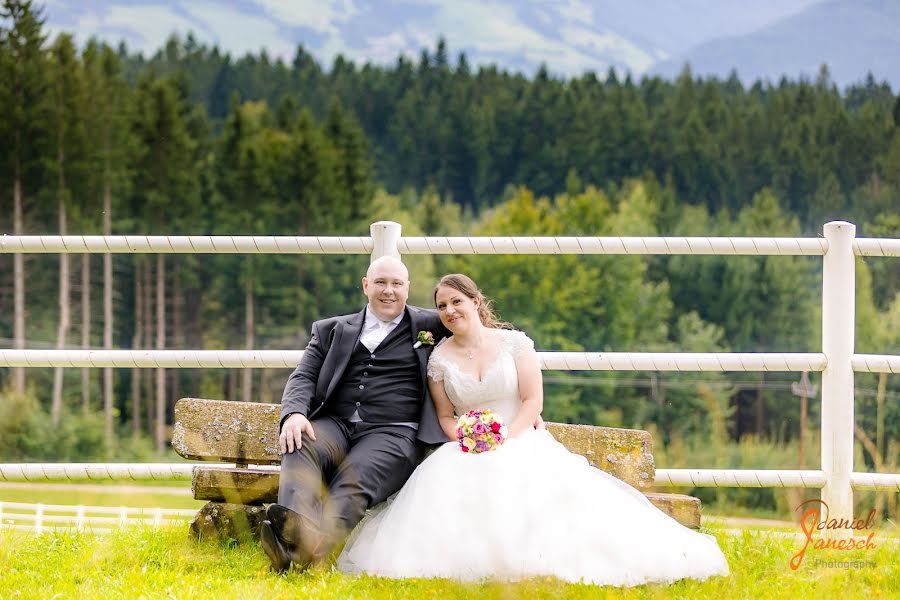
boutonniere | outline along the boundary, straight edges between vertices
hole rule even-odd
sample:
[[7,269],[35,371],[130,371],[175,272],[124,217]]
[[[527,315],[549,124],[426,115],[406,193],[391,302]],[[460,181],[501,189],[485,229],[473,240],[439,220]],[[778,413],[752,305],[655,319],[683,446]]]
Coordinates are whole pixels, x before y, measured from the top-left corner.
[[428,331],[419,331],[417,336],[417,340],[413,347],[415,349],[416,349],[423,345],[434,345],[434,337],[432,333]]

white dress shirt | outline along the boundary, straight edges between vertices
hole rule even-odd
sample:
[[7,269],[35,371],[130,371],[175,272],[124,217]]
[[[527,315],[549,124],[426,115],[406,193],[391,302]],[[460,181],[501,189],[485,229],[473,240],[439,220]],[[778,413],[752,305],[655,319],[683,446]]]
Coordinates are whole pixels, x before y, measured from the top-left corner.
[[402,311],[396,318],[390,321],[382,321],[367,308],[364,324],[360,336],[360,342],[368,348],[372,353],[382,341],[393,331],[403,318],[404,314]]

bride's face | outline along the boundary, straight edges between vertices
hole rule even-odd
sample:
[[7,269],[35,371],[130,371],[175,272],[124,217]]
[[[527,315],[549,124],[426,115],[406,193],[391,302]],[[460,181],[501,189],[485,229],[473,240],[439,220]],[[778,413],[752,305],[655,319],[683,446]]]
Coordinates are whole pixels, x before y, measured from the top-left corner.
[[449,286],[441,286],[436,293],[436,306],[442,322],[447,329],[454,333],[466,331],[475,324],[480,324],[480,319],[477,311],[479,302],[470,298],[461,292]]

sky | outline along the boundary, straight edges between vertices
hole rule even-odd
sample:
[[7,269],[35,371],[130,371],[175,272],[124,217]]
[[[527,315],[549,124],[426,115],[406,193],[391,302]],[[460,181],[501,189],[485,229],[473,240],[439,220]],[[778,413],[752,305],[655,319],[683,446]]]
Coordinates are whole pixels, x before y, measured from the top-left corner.
[[236,56],[265,48],[271,58],[291,59],[299,42],[326,66],[339,54],[359,62],[393,63],[400,54],[417,57],[422,48],[434,48],[438,36],[444,36],[453,55],[464,49],[473,64],[496,63],[511,70],[533,71],[542,62],[549,64],[552,72],[569,75],[591,70],[602,72],[611,66],[641,75],[656,63],[677,56],[698,44],[721,36],[744,35],[824,0],[639,0],[354,0],[45,0],[46,20],[51,36],[60,31],[74,32],[80,45],[94,35],[115,44],[124,39],[131,50],[151,54],[161,47],[172,32],[192,32],[199,41],[218,46]]

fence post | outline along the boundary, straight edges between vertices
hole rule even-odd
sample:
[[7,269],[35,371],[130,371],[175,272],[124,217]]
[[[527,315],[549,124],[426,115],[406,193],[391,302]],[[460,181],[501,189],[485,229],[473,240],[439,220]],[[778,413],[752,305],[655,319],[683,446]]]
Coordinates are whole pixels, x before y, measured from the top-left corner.
[[[854,377],[851,364],[855,338],[855,258],[852,245],[855,235],[855,224],[835,220],[824,225],[824,236],[829,245],[823,260],[822,344],[827,363],[822,375],[821,440],[822,469],[825,475],[825,485],[822,489],[821,498],[828,506],[828,518],[853,520],[853,494],[850,479],[853,469],[854,435]],[[828,537],[847,537],[852,532],[848,529],[832,529],[825,532]]]
[[400,259],[400,254],[398,248],[398,243],[401,236],[401,224],[390,221],[380,221],[373,223],[370,227],[370,231],[373,242],[373,250],[371,256],[372,261],[384,256],[392,256]]

